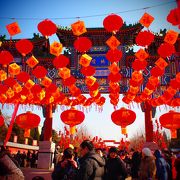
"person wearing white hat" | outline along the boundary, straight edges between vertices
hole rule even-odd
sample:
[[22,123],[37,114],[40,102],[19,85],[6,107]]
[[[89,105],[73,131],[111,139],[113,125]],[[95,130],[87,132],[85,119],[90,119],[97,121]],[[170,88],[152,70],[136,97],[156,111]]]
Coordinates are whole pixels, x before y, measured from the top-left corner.
[[143,148],[142,151],[142,157],[140,166],[139,175],[139,180],[148,180],[152,179],[151,180],[155,179],[156,168],[155,161],[155,156],[154,158],[153,154],[149,148]]

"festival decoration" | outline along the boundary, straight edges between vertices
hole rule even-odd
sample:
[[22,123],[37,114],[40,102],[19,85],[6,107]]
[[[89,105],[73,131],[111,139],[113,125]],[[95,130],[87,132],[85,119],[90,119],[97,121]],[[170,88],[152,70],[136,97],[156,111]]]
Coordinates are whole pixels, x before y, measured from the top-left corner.
[[37,66],[33,69],[32,74],[37,78],[44,78],[46,76],[47,72],[46,68],[45,68],[42,66]]
[[38,24],[38,30],[41,34],[47,38],[52,35],[56,33],[57,29],[56,23],[55,25],[51,20],[46,19],[42,21]]
[[154,17],[147,13],[144,13],[144,14],[139,21],[141,24],[147,28],[149,27],[154,20]]
[[57,69],[66,67],[69,63],[69,58],[64,55],[60,54],[60,55],[54,58],[53,63],[53,64]]
[[121,109],[115,111],[111,114],[111,118],[113,122],[114,123],[119,126],[121,126],[122,130],[122,134],[126,134],[125,135],[127,134],[126,126],[130,125],[131,124],[135,121],[136,117],[136,114],[131,110],[125,108],[121,108]]
[[79,36],[85,33],[86,32],[87,32],[85,25],[83,21],[78,21],[72,24],[71,25],[72,31],[74,35]]
[[17,22],[13,22],[13,23],[7,25],[6,28],[8,32],[11,37],[17,34],[21,33],[20,27],[19,26]]
[[90,39],[86,37],[79,37],[79,38],[75,40],[74,45],[75,49],[80,52],[85,52],[89,50],[92,46],[92,43]]
[[178,112],[173,111],[169,111],[169,112],[164,114],[160,116],[159,121],[162,127],[170,129],[172,138],[176,138],[177,136],[177,129],[179,129],[180,127],[180,113]]
[[12,62],[14,59],[10,52],[5,50],[6,51],[1,51],[0,54],[0,65],[1,63],[4,67],[5,66]]
[[174,30],[169,30],[166,34],[165,39],[164,37],[164,41],[170,44],[175,44],[176,41],[178,37],[178,32],[172,31]]
[[32,55],[31,57],[27,59],[26,63],[27,63],[29,67],[33,68],[40,62]]
[[19,74],[21,69],[20,66],[15,63],[13,63],[9,65],[8,71],[11,75],[15,76],[13,75],[18,75]]
[[0,127],[4,125],[4,118],[0,112]]
[[176,9],[172,9],[169,13],[167,17],[167,21],[173,25],[176,26],[176,25],[180,25],[180,9],[178,8],[174,8]]
[[77,125],[82,123],[84,121],[85,117],[84,113],[75,109],[74,107],[69,108],[71,109],[62,112],[60,116],[61,120],[66,124],[70,126],[70,127],[72,131],[73,127]]
[[32,51],[33,47],[33,45],[29,40],[25,39],[23,39],[19,40],[18,42],[16,42],[15,46],[18,51],[23,55],[21,56],[25,56]]
[[3,81],[7,79],[7,74],[4,70],[0,70],[0,81]]
[[115,33],[122,27],[123,23],[123,19],[119,16],[115,14],[110,14],[112,15],[108,15],[103,21],[103,25],[104,27],[107,31]]
[[172,44],[166,43],[162,43],[164,44],[161,44],[157,51],[160,56],[164,58],[171,56],[174,52],[175,54],[175,48]]
[[62,51],[63,47],[61,43],[54,41],[50,46],[50,53],[56,56],[59,56]]

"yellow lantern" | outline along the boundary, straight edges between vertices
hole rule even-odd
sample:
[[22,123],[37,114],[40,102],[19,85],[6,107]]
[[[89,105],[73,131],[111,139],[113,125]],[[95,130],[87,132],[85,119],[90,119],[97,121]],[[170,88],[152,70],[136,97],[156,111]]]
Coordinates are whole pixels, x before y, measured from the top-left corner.
[[34,85],[35,84],[30,78],[25,84],[24,86],[28,89],[31,89]]
[[66,67],[62,67],[64,68],[60,68],[58,74],[62,79],[66,79],[70,77],[71,76],[70,71],[70,69]]
[[115,36],[111,36],[106,42],[107,45],[113,50],[117,48],[120,44],[120,43],[116,37]]
[[115,62],[111,64],[108,68],[112,74],[117,74],[118,73],[120,69],[117,64],[116,62]]
[[78,36],[85,33],[86,32],[87,32],[85,25],[83,21],[78,21],[72,24],[71,25],[72,31],[74,35]]
[[12,98],[14,95],[14,91],[9,87],[7,91],[6,92],[7,98]]
[[7,79],[7,73],[5,71],[1,70],[0,71],[0,81],[3,81]]
[[20,66],[15,63],[13,63],[9,65],[8,72],[12,75],[18,75],[19,74],[21,69]]
[[25,62],[27,63],[29,67],[34,68],[39,62],[33,55]]
[[42,81],[41,84],[45,86],[45,87],[49,87],[51,85],[52,81],[51,79],[46,76],[45,76]]
[[56,56],[59,56],[62,51],[63,47],[61,43],[54,41],[50,46],[50,53]]
[[21,92],[22,90],[22,88],[20,84],[18,83],[17,83],[13,86],[13,90],[17,93]]
[[133,94],[137,94],[139,90],[139,87],[136,87],[130,86],[129,92]]
[[85,82],[88,86],[91,86],[96,82],[96,78],[92,76],[87,76]]
[[86,54],[83,54],[80,59],[79,65],[80,64],[85,67],[89,66],[92,59],[92,57]]

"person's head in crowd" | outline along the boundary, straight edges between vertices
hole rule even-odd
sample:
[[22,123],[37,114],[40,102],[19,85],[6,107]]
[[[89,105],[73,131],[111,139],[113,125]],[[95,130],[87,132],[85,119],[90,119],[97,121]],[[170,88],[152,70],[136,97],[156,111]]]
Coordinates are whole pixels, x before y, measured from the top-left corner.
[[63,155],[65,159],[72,159],[74,155],[74,152],[72,148],[69,147],[65,149],[63,153]]
[[111,147],[109,150],[109,154],[110,158],[116,158],[118,155],[118,149],[115,147]]
[[103,152],[101,148],[96,148],[96,153],[99,154],[102,158],[103,156]]
[[162,157],[161,152],[161,151],[157,149],[157,150],[154,151],[154,156],[157,158],[161,158]]
[[80,145],[80,150],[81,156],[83,156],[90,152],[91,151],[95,150],[94,149],[94,146],[92,142],[93,141],[88,140],[84,140]]
[[143,158],[144,156],[153,157],[152,151],[148,148],[143,148],[142,150],[142,154]]

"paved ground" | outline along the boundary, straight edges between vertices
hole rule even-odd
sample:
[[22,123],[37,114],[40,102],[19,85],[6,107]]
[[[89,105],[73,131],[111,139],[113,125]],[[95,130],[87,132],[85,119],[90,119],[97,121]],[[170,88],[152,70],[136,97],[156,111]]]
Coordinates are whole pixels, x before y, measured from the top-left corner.
[[40,176],[44,178],[44,180],[51,180],[51,176],[52,170],[41,169],[31,168],[21,168],[22,171],[25,177],[25,180],[32,180],[32,178],[36,176]]

